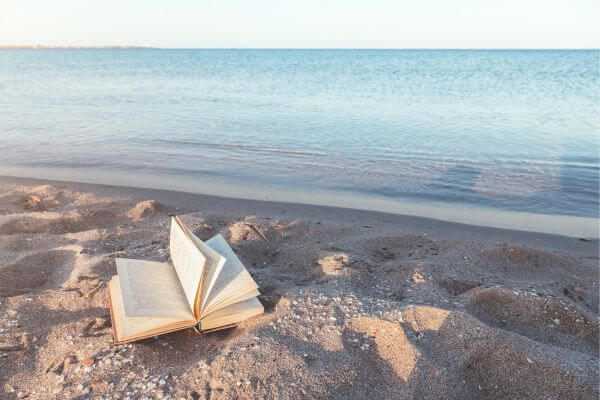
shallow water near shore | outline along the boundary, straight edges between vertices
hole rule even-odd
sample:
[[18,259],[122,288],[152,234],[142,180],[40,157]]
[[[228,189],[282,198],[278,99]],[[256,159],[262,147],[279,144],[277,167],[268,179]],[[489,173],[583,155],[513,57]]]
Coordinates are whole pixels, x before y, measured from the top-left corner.
[[[380,213],[384,217],[393,215],[422,217],[432,220],[452,222],[475,226],[505,229],[512,231],[534,232],[579,238],[598,239],[600,235],[600,229],[597,218],[576,216],[509,211],[472,205],[468,208],[459,203],[428,201],[392,200],[383,196],[332,192],[288,190],[273,186],[249,186],[227,185],[214,180],[188,180],[170,176],[166,177],[157,175],[149,176],[121,173],[116,174],[98,173],[91,169],[80,169],[76,171],[61,169],[47,168],[42,171],[35,169],[27,169],[1,168],[0,173],[0,185],[4,182],[33,182],[44,183],[49,182],[60,185],[71,184],[82,185],[83,190],[98,185],[137,193],[137,189],[152,189],[137,195],[156,197],[156,189],[167,194],[168,201],[173,202],[180,198],[195,194],[212,196],[213,201],[220,202],[227,200],[256,200],[275,205],[289,204],[291,206],[305,205],[328,206],[330,211],[341,209],[372,211]],[[37,177],[33,179],[20,177],[19,173]]]
[[276,50],[1,50],[0,55],[0,174],[78,180],[106,183],[112,177],[123,176],[120,184],[170,188],[219,195],[263,198],[279,193],[277,200],[309,202],[354,205],[411,213],[406,204],[448,205],[466,212],[481,209],[514,215],[540,215],[569,216],[572,224],[598,225],[599,195],[598,51]]

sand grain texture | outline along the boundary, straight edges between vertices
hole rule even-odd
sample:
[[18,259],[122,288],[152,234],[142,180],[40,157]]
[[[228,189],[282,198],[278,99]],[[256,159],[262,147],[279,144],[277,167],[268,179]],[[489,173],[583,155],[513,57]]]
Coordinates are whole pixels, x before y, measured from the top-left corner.
[[[10,183],[0,185],[0,399],[63,399],[68,398],[269,399],[455,399],[478,398],[503,399],[597,399],[599,395],[598,241],[576,245],[592,247],[587,253],[490,240],[458,240],[433,229],[409,230],[401,224],[386,222],[385,217],[329,219],[309,208],[275,205],[254,210],[241,199],[217,206],[214,200],[202,198],[185,210],[162,200],[111,194],[109,190],[77,191],[70,185],[33,185]],[[119,256],[168,261],[168,215],[191,210],[181,217],[202,240],[221,232],[260,285],[266,313],[230,330],[200,336],[189,330],[116,347],[112,342],[105,283],[116,273],[114,258]]]

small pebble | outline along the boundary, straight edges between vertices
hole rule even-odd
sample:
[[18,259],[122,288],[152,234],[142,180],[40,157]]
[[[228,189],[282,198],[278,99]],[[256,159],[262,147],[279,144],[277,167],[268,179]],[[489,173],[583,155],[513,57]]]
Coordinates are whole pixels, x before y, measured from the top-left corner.
[[82,365],[85,367],[89,367],[93,365],[94,363],[94,359],[92,358],[87,358],[82,361]]

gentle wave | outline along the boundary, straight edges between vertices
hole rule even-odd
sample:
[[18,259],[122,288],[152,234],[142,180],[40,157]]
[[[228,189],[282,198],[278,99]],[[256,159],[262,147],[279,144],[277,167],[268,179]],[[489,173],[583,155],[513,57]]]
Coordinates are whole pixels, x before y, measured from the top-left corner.
[[169,144],[179,146],[196,146],[208,149],[230,149],[236,151],[244,151],[260,153],[269,153],[290,155],[299,156],[319,156],[324,157],[328,155],[325,152],[292,150],[290,149],[272,148],[242,144],[227,144],[212,142],[186,141],[163,139],[159,139],[155,141],[158,144]]

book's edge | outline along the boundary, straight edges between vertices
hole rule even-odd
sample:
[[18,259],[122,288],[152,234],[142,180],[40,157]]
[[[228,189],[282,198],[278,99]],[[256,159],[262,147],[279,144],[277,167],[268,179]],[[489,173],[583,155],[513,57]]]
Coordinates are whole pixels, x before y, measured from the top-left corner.
[[113,309],[111,292],[110,287],[110,280],[107,285],[108,299],[108,303],[110,315],[113,340],[115,344],[119,344],[117,337],[117,334],[115,321]]
[[195,328],[198,333],[205,334],[210,333],[216,331],[223,330],[236,327],[240,324],[238,323],[234,323],[219,327],[206,330],[201,330],[200,327],[200,323],[198,323],[198,327],[196,328],[195,326]]
[[116,342],[116,344],[122,344],[134,342],[141,340],[147,339],[155,336],[159,336],[170,333],[178,331],[187,329],[195,327],[192,325],[189,326],[181,327],[167,330],[156,333],[153,333],[141,336],[137,336],[133,338],[127,340],[119,341],[121,342]]
[[229,298],[225,298],[218,303],[213,304],[212,307],[207,310],[205,314],[201,314],[199,321],[204,318],[217,311],[225,307],[247,300],[251,299],[252,297],[256,297],[260,301],[258,298],[261,294],[258,289],[258,285],[254,282],[256,287],[254,289],[248,290],[244,292],[244,296],[248,296],[249,297],[244,297],[240,299],[240,297],[232,297],[237,300],[232,303],[226,304],[225,306],[221,306],[223,302]]
[[[199,332],[204,333],[208,333],[210,332],[237,326],[253,318],[265,313],[265,308],[261,301],[256,296],[255,298],[260,305],[260,311],[247,317],[244,319],[230,324],[204,330],[201,329],[201,321],[199,321],[196,328]],[[237,314],[239,313],[234,313]]]

